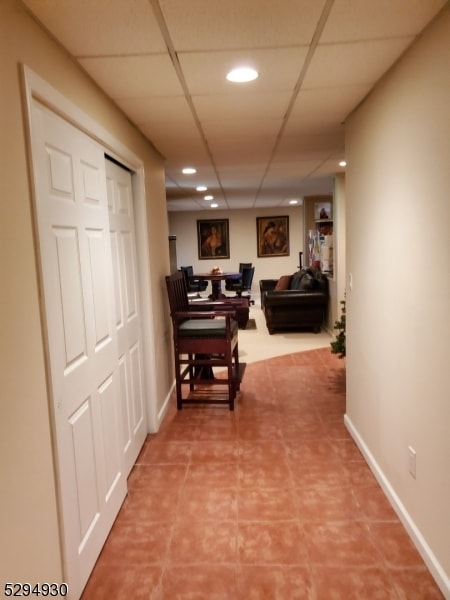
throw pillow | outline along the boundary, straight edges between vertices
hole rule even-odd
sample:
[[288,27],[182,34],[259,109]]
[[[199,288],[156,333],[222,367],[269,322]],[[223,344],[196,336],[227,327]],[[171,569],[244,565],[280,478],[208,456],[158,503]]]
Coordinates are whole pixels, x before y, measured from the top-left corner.
[[280,277],[274,289],[276,291],[284,291],[289,289],[292,275],[285,275]]

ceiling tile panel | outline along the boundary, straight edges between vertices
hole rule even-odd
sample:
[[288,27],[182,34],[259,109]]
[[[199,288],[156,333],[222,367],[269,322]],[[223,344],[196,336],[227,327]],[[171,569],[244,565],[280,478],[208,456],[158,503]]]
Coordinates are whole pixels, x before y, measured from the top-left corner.
[[321,38],[321,43],[352,41],[409,36],[416,36],[423,28],[448,1],[445,0],[335,0]]
[[[223,207],[274,206],[276,211],[285,205],[288,196],[332,193],[335,173],[343,170],[336,164],[344,155],[344,121],[447,2],[442,0],[273,0],[22,0],[24,4],[87,72],[165,158],[168,210],[201,210],[204,206],[203,196],[194,189],[197,184],[206,184]],[[253,63],[261,74],[256,81],[243,85],[230,84],[224,75],[238,59]],[[197,167],[197,173],[187,178],[180,170],[188,164]]]
[[139,54],[165,52],[166,46],[150,4],[147,0],[66,0],[62,1],[48,0],[25,0],[24,3],[49,30],[69,51],[75,57]]
[[254,198],[250,197],[248,198],[243,198],[227,200],[229,201],[227,203],[230,210],[237,210],[250,209],[254,207]]
[[276,152],[275,156],[276,162],[291,161],[294,159],[299,160],[323,160],[327,159],[332,151],[336,152],[344,148],[344,131],[341,135],[309,136],[298,136],[292,137],[284,136],[281,140]]
[[290,115],[285,131],[286,135],[295,134],[298,127],[300,132],[304,132],[304,125],[308,123],[315,122],[320,128],[320,122],[324,121],[328,129],[332,126],[339,126],[345,119],[355,106],[359,104],[370,91],[370,84],[351,86],[346,87],[340,86],[335,88],[331,87],[314,89],[301,90],[297,97]]
[[142,96],[171,96],[183,95],[183,91],[167,54],[136,56],[123,58],[119,57],[92,58],[80,59],[80,63],[105,91],[108,95],[114,99],[134,98]]
[[238,189],[245,190],[256,190],[259,186],[265,171],[265,163],[242,166],[238,165],[230,166],[228,162],[226,167],[218,166],[218,171],[222,184],[228,189],[234,190]]
[[212,120],[217,120],[218,114],[223,119],[231,120],[238,119],[282,119],[286,112],[291,95],[289,92],[277,92],[262,94],[249,93],[244,91],[241,93],[221,95],[194,96],[193,101],[198,115],[201,121]]
[[320,16],[325,0],[284,0],[275,4],[273,0],[160,0],[162,11],[177,51],[183,51],[246,48],[280,47],[309,44]]
[[323,162],[323,160],[300,160],[295,162],[283,163],[279,163],[272,164],[267,173],[264,180],[264,187],[272,187],[288,185],[290,186],[297,185],[301,182],[301,180],[313,173]]
[[211,150],[215,161],[219,164],[228,163],[232,160],[238,163],[248,163],[263,162],[267,163],[273,149],[275,141],[273,137],[267,138],[261,137],[249,139],[244,137],[224,140],[217,138],[211,138],[209,144]]
[[[213,91],[214,94],[222,93],[227,94],[235,93],[239,94],[245,91],[256,93],[273,90],[281,91],[285,90],[293,91],[307,54],[308,46],[275,49],[217,52],[178,53],[179,58],[190,93],[194,95],[209,94]],[[243,84],[230,83],[226,78],[227,73],[233,68],[241,65],[250,66],[256,69],[260,75],[257,80]]]
[[193,116],[185,97],[181,96],[153,96],[149,97],[143,96],[116,100],[119,107],[138,125],[145,124],[147,127],[154,126],[162,122],[178,123],[181,122],[193,122]]
[[224,140],[231,138],[242,137],[253,138],[253,136],[266,136],[275,137],[278,133],[283,123],[282,119],[235,119],[231,121],[225,120],[209,121],[202,122],[202,127],[207,137],[212,139],[218,137]]
[[374,85],[378,80],[412,42],[412,38],[395,38],[397,39],[372,41],[361,43],[335,44],[327,46],[318,46],[305,77],[303,89],[328,88],[369,84]]

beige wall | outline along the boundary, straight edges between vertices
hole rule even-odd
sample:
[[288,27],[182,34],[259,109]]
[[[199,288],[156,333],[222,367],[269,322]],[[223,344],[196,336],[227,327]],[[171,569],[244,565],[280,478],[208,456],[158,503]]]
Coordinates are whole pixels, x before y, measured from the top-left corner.
[[160,407],[168,392],[172,377],[167,362],[168,323],[165,318],[163,276],[168,271],[167,228],[163,167],[160,159],[145,140],[55,43],[13,0],[1,0],[0,5],[0,187],[1,191],[0,244],[1,309],[0,314],[0,416],[0,532],[0,589],[8,581],[30,582],[63,581],[60,550],[54,475],[38,292],[25,133],[26,129],[22,101],[20,64],[24,63],[96,121],[113,136],[143,160],[146,176],[145,182],[148,207],[149,257],[151,266],[149,274],[153,313],[154,351],[157,377],[153,387]]
[[[303,206],[276,209],[257,209],[222,211],[213,210],[194,212],[175,212],[169,213],[169,223],[170,233],[177,236],[177,258],[178,266],[185,265],[193,265],[194,271],[207,272],[217,263],[223,270],[230,271],[237,270],[240,262],[252,262],[255,267],[255,272],[252,288],[254,292],[259,291],[259,280],[267,278],[277,278],[284,274],[296,272],[299,261],[299,251],[303,251]],[[256,217],[271,216],[289,216],[290,240],[290,257],[257,258],[257,238]],[[218,260],[199,260],[197,244],[197,219],[205,220],[229,218],[230,254],[230,259]]]
[[[450,252],[449,88],[450,16],[448,8],[379,84],[374,92],[348,121],[346,147],[347,274],[353,276],[353,291],[347,290],[347,420],[397,505],[410,529],[428,554],[427,560],[447,587],[446,592],[450,598],[450,396],[448,378],[450,362],[450,270],[449,266]],[[417,475],[415,480],[408,472],[408,445],[417,452]]]

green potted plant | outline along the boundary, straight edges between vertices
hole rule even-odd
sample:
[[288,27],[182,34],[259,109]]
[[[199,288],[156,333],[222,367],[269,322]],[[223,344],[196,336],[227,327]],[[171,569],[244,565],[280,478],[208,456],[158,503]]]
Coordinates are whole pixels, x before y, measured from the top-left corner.
[[335,322],[334,327],[338,332],[335,340],[331,344],[331,352],[337,354],[338,354],[339,358],[344,358],[346,355],[346,322],[345,299],[340,302],[342,306],[341,314],[341,318]]

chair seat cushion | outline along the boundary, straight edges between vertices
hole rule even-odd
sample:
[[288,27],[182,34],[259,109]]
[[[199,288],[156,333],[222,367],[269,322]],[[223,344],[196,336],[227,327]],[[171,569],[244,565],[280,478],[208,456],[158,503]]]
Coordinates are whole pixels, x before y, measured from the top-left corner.
[[[179,325],[178,334],[181,337],[218,338],[226,336],[226,320],[221,318],[214,319],[191,319],[184,321]],[[238,324],[233,318],[230,321],[232,335],[238,330]]]

